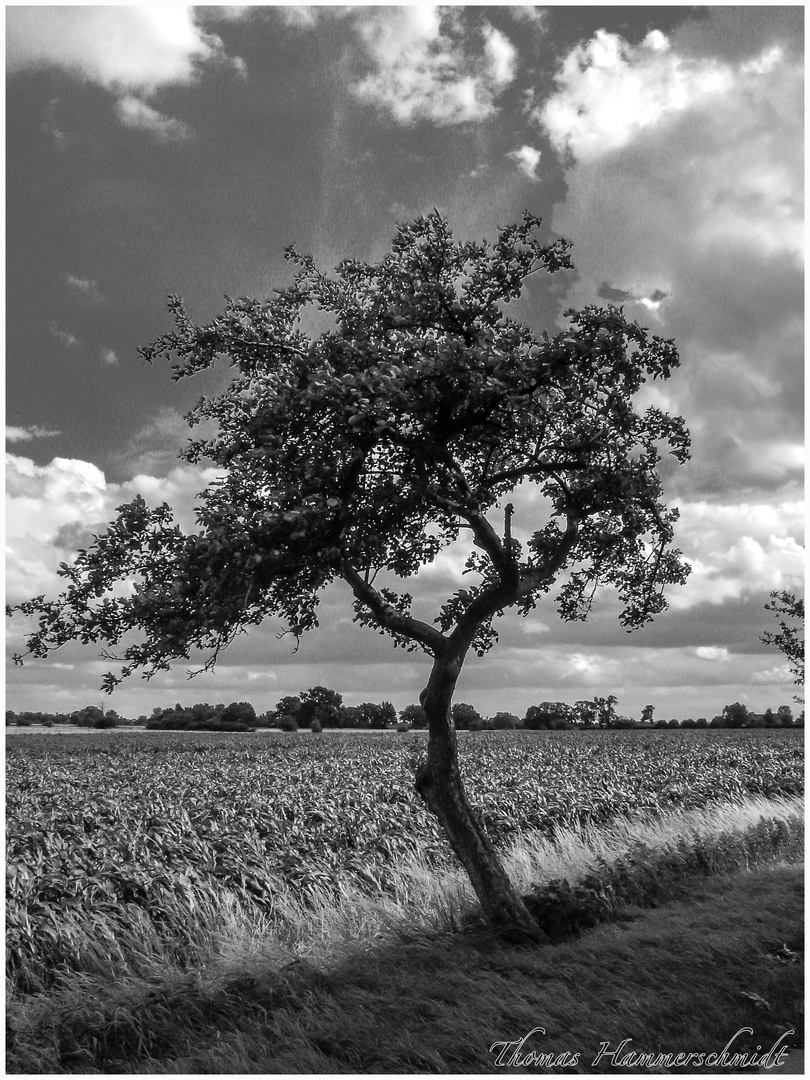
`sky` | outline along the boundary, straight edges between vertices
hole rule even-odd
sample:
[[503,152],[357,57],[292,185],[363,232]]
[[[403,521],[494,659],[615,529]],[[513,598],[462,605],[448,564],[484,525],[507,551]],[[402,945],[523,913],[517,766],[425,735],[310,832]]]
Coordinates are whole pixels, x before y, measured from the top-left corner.
[[[290,280],[282,249],[293,241],[328,269],[344,258],[379,259],[400,223],[438,207],[460,239],[490,238],[528,209],[542,218],[548,237],[572,240],[575,271],[530,287],[516,314],[537,329],[561,330],[566,308],[610,302],[678,347],[682,365],[669,382],[646,391],[647,401],[685,417],[694,442],[690,464],[664,472],[666,500],[681,509],[676,540],[693,569],[686,585],[669,591],[670,609],[630,636],[620,628],[614,598],[601,598],[586,623],[563,623],[548,600],[525,620],[513,612],[497,622],[501,641],[484,659],[469,658],[455,694],[488,716],[501,709],[522,715],[532,703],[616,694],[620,713],[638,718],[648,702],[658,718],[711,717],[736,700],[756,711],[792,702],[796,688],[780,653],[759,640],[776,622],[762,607],[775,588],[803,595],[803,9],[799,7],[562,7],[7,7],[6,599],[11,603],[58,591],[57,569],[139,491],[152,505],[167,501],[190,527],[196,496],[215,474],[176,457],[188,434],[182,416],[201,395],[224,385],[226,370],[174,385],[168,369],[143,365],[136,351],[172,328],[165,297],[179,292],[194,319],[207,322],[221,310],[224,296],[266,296]],[[10,662],[25,640],[25,620],[7,619],[7,709],[68,711],[97,703],[132,717],[169,704],[250,700],[259,712],[318,683],[341,692],[347,704],[390,699],[399,709],[419,699],[430,661],[353,624],[349,588],[336,583],[323,597],[320,629],[304,637],[296,653],[272,621],[238,639],[212,672],[189,682],[184,663],[146,683],[135,676],[108,698],[98,690],[109,664],[95,648],[69,644],[46,661]],[[459,587],[461,562],[449,551],[421,575],[413,590],[427,612]]]

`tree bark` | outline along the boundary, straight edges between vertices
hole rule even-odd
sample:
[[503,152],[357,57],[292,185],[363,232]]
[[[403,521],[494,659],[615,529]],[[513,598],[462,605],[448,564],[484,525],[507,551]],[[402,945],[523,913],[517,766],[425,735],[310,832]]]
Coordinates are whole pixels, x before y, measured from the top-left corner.
[[429,722],[429,735],[426,761],[416,771],[416,788],[430,810],[436,815],[444,829],[453,850],[466,870],[480,903],[484,917],[496,930],[514,940],[544,941],[545,936],[511,883],[481,823],[469,803],[459,770],[455,728],[451,714],[452,696],[461,666],[460,658],[436,657],[428,684],[420,698]]

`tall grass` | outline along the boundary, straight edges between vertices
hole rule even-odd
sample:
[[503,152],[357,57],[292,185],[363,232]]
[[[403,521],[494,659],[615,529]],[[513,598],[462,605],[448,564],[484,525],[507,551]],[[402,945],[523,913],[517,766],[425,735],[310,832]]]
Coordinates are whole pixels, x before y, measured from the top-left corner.
[[[225,887],[197,905],[198,919],[185,935],[172,936],[139,913],[133,925],[102,911],[92,924],[71,927],[81,960],[39,982],[28,972],[19,970],[9,989],[10,1071],[257,1071],[260,1061],[271,1071],[376,1071],[341,1042],[340,1030],[350,1031],[367,1053],[381,1008],[393,1026],[403,992],[411,1014],[419,1016],[418,994],[405,975],[411,968],[414,984],[424,985],[419,965],[433,965],[437,989],[449,979],[447,994],[470,995],[477,962],[470,952],[460,970],[450,958],[456,948],[476,950],[475,939],[488,937],[475,922],[476,903],[463,873],[437,869],[415,857],[400,866],[392,887],[373,896],[342,880],[337,900],[334,886],[307,893],[306,902],[289,885],[279,889],[272,915],[251,910]],[[527,834],[514,841],[505,856],[508,869],[521,891],[538,893],[562,879],[574,887],[600,873],[605,881],[615,868],[664,866],[667,874],[657,876],[656,902],[695,890],[696,871],[707,883],[733,871],[802,859],[803,801],[794,798],[755,798],[641,820],[619,819],[607,826],[561,829],[553,839]],[[407,1043],[405,1033],[397,1040],[397,1071],[448,1071],[447,1043],[456,1040],[454,1064],[464,1068],[463,1032],[448,1030],[461,1022],[454,1008],[439,1024],[444,1049]],[[503,994],[502,982],[529,961],[509,949],[504,973],[486,976],[492,994]],[[352,973],[355,988],[350,1001],[337,1001],[333,993],[339,973]],[[205,1031],[208,1069],[192,1048]],[[402,983],[389,968],[392,954],[403,955]],[[530,965],[544,970],[541,949]],[[319,1043],[325,1015],[330,1035]],[[293,1053],[275,1045],[273,1031]],[[209,1033],[223,1031],[221,1047]]]

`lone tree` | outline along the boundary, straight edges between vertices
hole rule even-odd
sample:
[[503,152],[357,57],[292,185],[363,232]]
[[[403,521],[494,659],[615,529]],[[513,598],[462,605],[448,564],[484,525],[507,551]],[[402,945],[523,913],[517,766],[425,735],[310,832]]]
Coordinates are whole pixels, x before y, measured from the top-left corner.
[[[786,591],[775,591],[770,594],[769,602],[764,605],[765,610],[773,613],[779,620],[779,633],[766,631],[761,636],[761,640],[766,644],[775,646],[781,651],[788,663],[797,685],[804,685],[804,600]],[[795,700],[803,700],[799,696]]]
[[[297,267],[291,286],[266,301],[227,298],[224,313],[205,326],[194,326],[178,296],[168,298],[177,329],[139,351],[146,361],[172,357],[176,381],[229,360],[233,376],[225,392],[202,401],[186,416],[190,426],[216,420],[218,434],[190,441],[181,454],[188,462],[212,461],[224,474],[201,494],[195,533],[184,535],[166,504],[152,510],[141,497],[119,508],[116,520],[61,573],[69,584],[56,601],[38,597],[14,609],[40,618],[27,652],[41,658],[71,639],[113,647],[103,655],[124,665],[103,680],[107,692],[138,668],[146,678],[201,649],[207,670],[236,635],[270,616],[281,617],[296,638],[316,626],[319,596],[333,579],[343,579],[354,593],[355,620],[433,659],[421,700],[430,727],[426,756],[416,770],[416,789],[443,826],[491,923],[536,935],[537,926],[507,877],[461,783],[450,703],[467,653],[485,654],[497,639],[492,620],[513,605],[524,616],[562,579],[556,606],[564,620],[585,619],[599,585],[613,585],[623,603],[619,620],[627,630],[641,626],[665,608],[664,586],[683,582],[688,571],[672,544],[676,510],[664,506],[658,468],[663,451],[684,463],[690,442],[683,421],[652,407],[635,411],[632,400],[647,379],[667,379],[679,362],[674,344],[650,335],[613,306],[568,312],[569,329],[550,337],[512,319],[505,310],[531,275],[571,268],[568,242],[540,243],[534,215],[501,230],[495,244],[453,241],[447,221],[436,211],[398,228],[389,253],[376,265],[347,259],[329,276],[291,246],[285,254]],[[395,587],[461,538],[469,541],[470,586],[449,596],[430,622],[413,613],[411,595]],[[315,335],[305,329],[312,310],[327,329]]]

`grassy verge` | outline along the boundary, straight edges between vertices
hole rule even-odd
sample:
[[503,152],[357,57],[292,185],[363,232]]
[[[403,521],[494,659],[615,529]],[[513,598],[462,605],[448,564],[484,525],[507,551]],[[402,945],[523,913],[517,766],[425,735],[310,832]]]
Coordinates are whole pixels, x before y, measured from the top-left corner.
[[[786,862],[801,858],[801,804],[796,800],[749,800],[745,803],[560,834],[554,843],[525,836],[508,854],[510,869],[517,881],[561,920],[557,943],[538,949],[509,948],[475,923],[463,880],[451,874],[433,878],[416,863],[403,868],[398,894],[376,900],[355,895],[302,910],[290,894],[285,915],[271,927],[224,900],[218,921],[181,966],[142,937],[137,962],[105,972],[100,963],[64,975],[49,991],[33,996],[9,995],[9,1072],[257,1073],[498,1072],[493,1044],[518,1041],[540,1026],[521,1049],[511,1071],[621,1072],[610,1054],[627,1038],[626,1052],[719,1053],[734,1035],[733,1052],[764,1052],[791,1028],[801,1033],[803,884],[801,871]],[[576,935],[589,922],[605,924]],[[610,1044],[595,1066],[602,1042]]]

